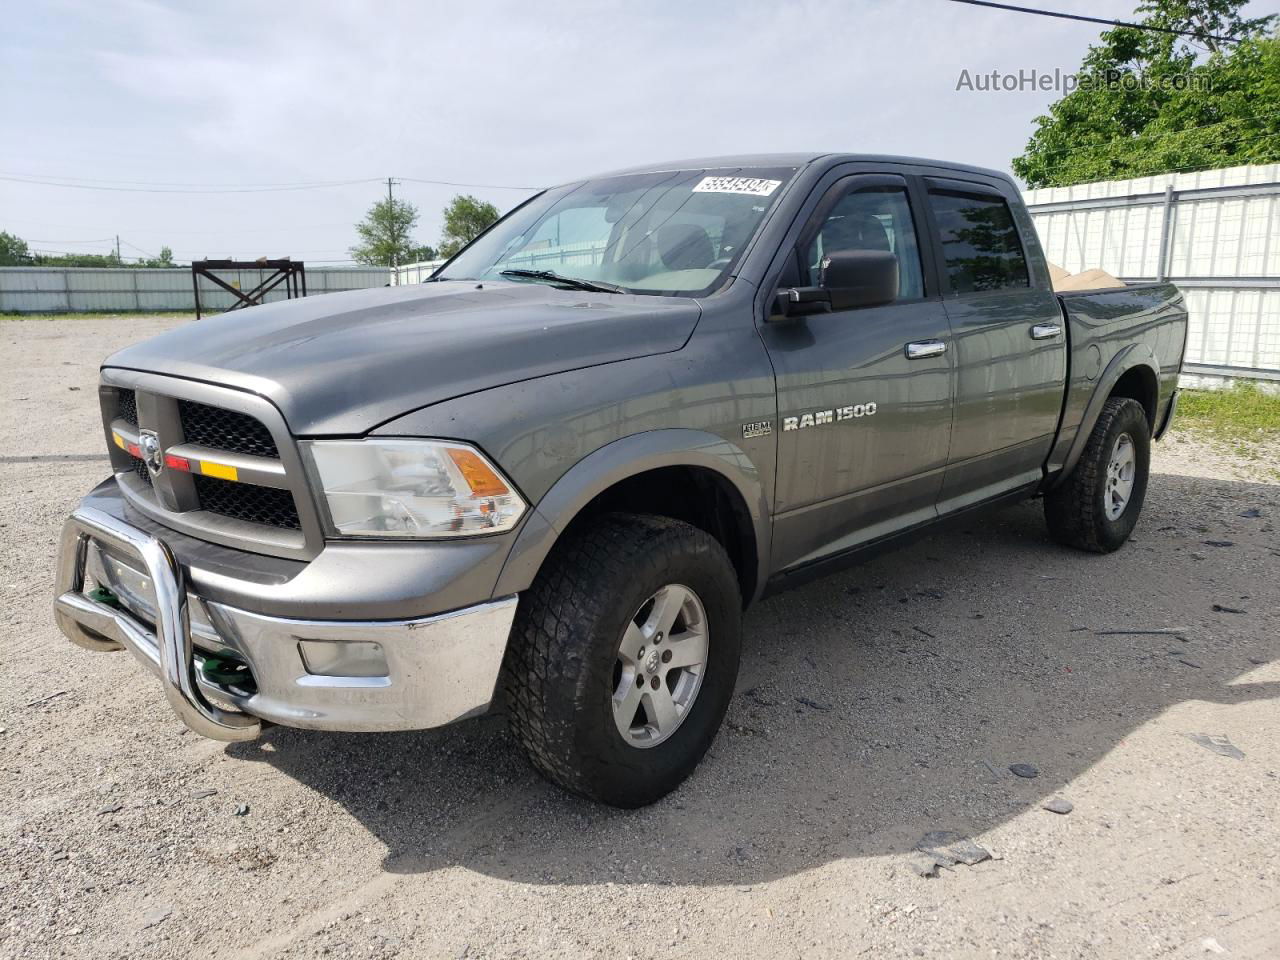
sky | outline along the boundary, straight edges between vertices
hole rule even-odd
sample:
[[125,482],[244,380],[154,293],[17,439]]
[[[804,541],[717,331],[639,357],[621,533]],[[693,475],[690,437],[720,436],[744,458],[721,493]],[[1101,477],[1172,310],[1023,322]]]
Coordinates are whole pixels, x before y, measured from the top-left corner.
[[[167,244],[178,258],[288,256],[314,263],[348,261],[356,223],[396,177],[395,193],[421,210],[415,240],[434,245],[440,238],[441,211],[455,193],[472,193],[506,211],[538,187],[644,162],[745,152],[808,150],[892,153],[972,163],[1007,171],[1057,92],[957,90],[962,74],[1073,71],[1102,27],[931,0],[540,2],[431,4],[422,2],[161,3],[144,0],[49,0],[7,5],[0,41],[0,226],[42,251],[108,252],[119,234],[123,256],[154,255]],[[1025,0],[1030,5],[1103,17],[1130,18],[1137,0]],[[78,187],[40,185],[2,177],[74,181]],[[263,186],[336,182],[321,188],[262,190]],[[407,178],[481,185],[464,187],[416,182]]]

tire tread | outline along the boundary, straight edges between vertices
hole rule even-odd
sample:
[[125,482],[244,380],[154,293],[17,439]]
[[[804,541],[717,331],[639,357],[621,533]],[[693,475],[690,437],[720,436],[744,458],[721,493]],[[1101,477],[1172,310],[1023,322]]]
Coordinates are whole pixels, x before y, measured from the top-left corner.
[[[1099,512],[1101,505],[1097,492],[1101,474],[1109,462],[1109,444],[1113,426],[1117,420],[1136,417],[1146,430],[1146,412],[1136,400],[1122,397],[1112,397],[1107,400],[1092,430],[1084,451],[1072,472],[1061,484],[1046,495],[1044,505],[1046,520],[1051,536],[1060,543],[1095,553],[1107,553],[1117,548],[1104,539],[1104,517]],[[1133,505],[1139,510],[1142,505],[1139,501]]]
[[[703,530],[670,518],[637,514],[608,514],[560,543],[544,564],[532,586],[522,594],[504,663],[503,684],[510,729],[535,768],[548,779],[568,790],[595,799],[603,799],[594,785],[618,764],[602,756],[584,756],[575,736],[576,697],[565,697],[566,691],[582,692],[594,625],[613,613],[611,584],[622,584],[634,575],[637,561],[661,568],[670,556],[694,551],[712,553],[710,558],[732,568],[720,544]],[[732,601],[741,606],[736,593]]]

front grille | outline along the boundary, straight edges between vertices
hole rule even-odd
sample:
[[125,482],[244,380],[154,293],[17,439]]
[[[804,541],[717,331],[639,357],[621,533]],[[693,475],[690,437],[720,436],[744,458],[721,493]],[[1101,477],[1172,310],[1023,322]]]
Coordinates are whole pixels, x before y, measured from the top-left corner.
[[136,396],[135,391],[121,388],[117,392],[117,417],[136,427],[138,423]]
[[202,510],[248,522],[295,530],[301,527],[299,516],[291,492],[284,490],[224,480],[199,474],[193,476],[196,491]]
[[132,463],[133,471],[144,484],[148,487],[152,487],[152,478],[149,470],[144,460],[139,458],[132,458]]
[[279,459],[279,453],[271,434],[263,424],[251,416],[192,401],[178,400],[185,442],[244,455]]
[[[262,545],[268,539],[279,549],[296,552],[304,547],[303,525],[293,491],[244,482],[246,476],[253,478],[254,468],[240,459],[248,456],[278,463],[283,459],[271,427],[254,415],[161,393],[121,386],[101,393],[105,418],[118,424],[111,454],[118,472],[131,472],[135,479],[126,483],[125,492],[147,507],[160,510],[159,519],[184,532],[216,539],[227,537],[226,527],[217,523],[218,516],[281,532],[273,537],[245,535],[247,548],[271,551]],[[184,445],[201,448],[199,459],[239,471],[239,480],[230,480],[204,473],[205,465],[191,460],[189,473],[173,465],[154,477],[141,457],[129,455],[126,465],[120,434],[132,445],[134,432],[140,435],[154,429],[166,453]],[[290,477],[291,484],[301,485],[301,478]]]

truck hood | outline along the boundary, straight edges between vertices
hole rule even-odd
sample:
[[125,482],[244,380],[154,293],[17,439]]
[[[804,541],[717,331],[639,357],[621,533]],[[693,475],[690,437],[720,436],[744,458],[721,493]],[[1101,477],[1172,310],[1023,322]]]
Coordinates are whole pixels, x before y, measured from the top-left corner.
[[159,373],[238,388],[264,396],[276,405],[296,436],[359,435],[392,418],[464,394],[550,374],[681,349],[691,334],[701,311],[694,300],[568,291],[537,283],[452,281],[338,293],[264,305],[197,321],[125,349],[108,358],[104,366]]

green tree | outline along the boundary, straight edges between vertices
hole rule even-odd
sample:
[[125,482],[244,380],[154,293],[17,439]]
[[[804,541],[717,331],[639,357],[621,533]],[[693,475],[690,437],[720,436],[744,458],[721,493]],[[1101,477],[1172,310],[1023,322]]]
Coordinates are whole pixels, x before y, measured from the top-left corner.
[[16,266],[29,264],[31,260],[27,243],[15,235],[0,231],[0,266]]
[[114,252],[106,254],[75,253],[57,254],[45,254],[37,253],[32,256],[32,264],[39,266],[84,267],[101,267],[114,268],[130,265],[121,262]]
[[352,256],[357,262],[373,265],[391,266],[414,262],[417,254],[422,248],[411,241],[410,235],[418,220],[419,215],[415,205],[403,200],[385,199],[377,202],[369,210],[365,217],[355,228],[361,242],[349,249]]
[[175,265],[172,249],[167,246],[162,246],[158,257],[145,261],[144,265],[150,267],[171,267]]
[[480,200],[470,195],[456,195],[443,211],[444,227],[438,255],[445,258],[451,257],[498,219],[501,214],[494,205]]
[[1247,0],[1148,0],[1139,4],[1136,12],[1147,15],[1141,22],[1150,26],[1200,34],[1204,39],[1171,36],[1161,37],[1147,32],[1145,39],[1152,46],[1177,43],[1185,50],[1199,46],[1210,52],[1220,52],[1224,46],[1212,37],[1228,36],[1237,38],[1259,34],[1270,28],[1276,19],[1274,14],[1256,18],[1242,18],[1239,10],[1247,4]]
[[176,266],[171,248],[163,245],[158,256],[123,262],[114,251],[104,254],[82,253],[31,253],[26,242],[14,235],[0,231],[0,266],[20,266],[25,265],[75,267],[171,267]]
[[1051,105],[1048,115],[1037,117],[1035,130],[1022,155],[1012,160],[1013,171],[1031,187],[1054,186],[1280,160],[1280,38],[1271,32],[1275,16],[1247,19],[1239,16],[1245,0],[1156,0],[1138,6],[1142,24],[1243,39],[1239,44],[1225,44],[1121,27],[1103,33],[1099,43],[1090,47],[1078,74],[1082,84]]
[[154,257],[143,258],[133,262],[121,264],[123,266],[130,266],[146,268],[168,268],[176,266],[171,248],[167,246],[162,246],[158,256]]

